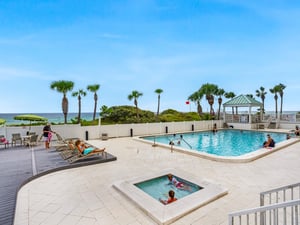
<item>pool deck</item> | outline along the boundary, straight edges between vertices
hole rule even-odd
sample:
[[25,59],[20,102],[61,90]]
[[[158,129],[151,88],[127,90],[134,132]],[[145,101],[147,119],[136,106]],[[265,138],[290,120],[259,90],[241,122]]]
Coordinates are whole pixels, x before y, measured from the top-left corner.
[[195,210],[173,222],[174,225],[182,225],[187,224],[196,225],[200,224],[219,225],[228,224],[228,213],[235,211],[259,206],[259,192],[274,188],[299,182],[300,166],[300,141],[251,162],[243,163],[218,162],[174,151],[161,147],[153,147],[146,143],[137,141],[131,138],[114,138],[106,141],[92,140],[88,142],[99,147],[104,145],[109,153],[118,158],[114,161],[54,172],[35,179],[23,186],[18,193],[14,225],[98,225],[102,224],[109,225],[155,225],[155,221],[135,204],[113,187],[113,183],[123,180],[146,175],[168,169],[177,169],[219,185],[228,189],[228,194],[223,196],[216,200]]

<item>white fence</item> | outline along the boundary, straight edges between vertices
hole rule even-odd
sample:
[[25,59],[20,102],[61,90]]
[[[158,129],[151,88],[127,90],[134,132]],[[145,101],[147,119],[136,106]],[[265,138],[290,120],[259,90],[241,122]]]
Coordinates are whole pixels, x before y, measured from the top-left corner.
[[[125,137],[147,135],[154,135],[169,133],[181,133],[193,131],[212,129],[214,123],[216,123],[218,128],[222,127],[224,121],[217,120],[212,121],[194,121],[178,122],[156,123],[129,124],[102,125],[98,126],[83,126],[70,124],[66,125],[51,125],[52,130],[60,134],[64,138],[77,137],[81,139],[97,139],[101,138],[104,133],[110,138],[119,137]],[[23,136],[27,134],[28,131],[32,132],[36,132],[38,134],[42,134],[43,126],[32,126],[30,129],[28,126],[18,127],[13,127],[0,127],[0,134],[4,135],[10,140],[13,133],[19,133]]]
[[[213,128],[213,124],[216,123],[218,128],[223,127],[223,120],[211,120],[209,121],[195,121],[173,122],[157,123],[123,124],[106,125],[94,126],[81,126],[76,124],[58,125],[53,125],[51,126],[53,130],[59,133],[62,137],[66,138],[77,137],[81,139],[100,139],[104,132],[109,138],[120,137],[125,137],[147,135],[156,135],[170,133],[181,133],[193,131],[205,130],[209,130]],[[38,134],[42,134],[43,126],[33,126],[30,128],[27,126],[12,127],[8,126],[2,126],[0,129],[0,135],[4,135],[7,139],[11,140],[12,133],[20,133],[23,137],[28,131],[32,132],[36,132]],[[295,129],[296,123],[287,122],[281,121],[278,128],[290,130]],[[235,129],[255,129],[257,126],[251,127],[253,124],[249,127],[249,124],[245,123],[232,123]]]

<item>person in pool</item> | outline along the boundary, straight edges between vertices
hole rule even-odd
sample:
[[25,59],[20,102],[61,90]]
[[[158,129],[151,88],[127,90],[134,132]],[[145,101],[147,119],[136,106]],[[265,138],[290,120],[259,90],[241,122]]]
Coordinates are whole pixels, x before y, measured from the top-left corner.
[[75,143],[75,145],[82,154],[85,155],[96,152],[102,152],[106,149],[104,148],[101,149],[97,148],[93,148],[95,147],[85,145],[84,142],[80,141],[82,140],[77,140]]
[[271,147],[275,147],[275,142],[271,137],[269,133],[267,136],[267,142],[266,140],[263,144],[263,147],[267,148]]
[[166,200],[159,199],[160,202],[166,205],[167,204],[171,203],[177,200],[177,198],[175,196],[175,192],[172,190],[171,190],[168,192],[169,198]]
[[170,183],[176,187],[177,189],[181,189],[190,191],[190,187],[187,185],[177,180],[172,174],[168,174],[167,176]]

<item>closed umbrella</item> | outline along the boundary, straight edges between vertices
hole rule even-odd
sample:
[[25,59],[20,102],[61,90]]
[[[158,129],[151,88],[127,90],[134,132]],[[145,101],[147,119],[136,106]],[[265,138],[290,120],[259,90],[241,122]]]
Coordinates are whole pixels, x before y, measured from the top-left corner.
[[29,130],[31,127],[31,123],[32,121],[37,122],[44,122],[48,121],[48,119],[44,117],[38,115],[30,114],[21,114],[23,115],[18,115],[14,117],[15,120],[19,120],[28,121],[30,122],[30,125]]

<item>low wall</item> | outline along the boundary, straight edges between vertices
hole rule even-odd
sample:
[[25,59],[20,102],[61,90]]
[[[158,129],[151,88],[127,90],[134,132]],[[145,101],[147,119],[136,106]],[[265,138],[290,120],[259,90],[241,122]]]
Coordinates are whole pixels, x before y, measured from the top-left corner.
[[[223,121],[219,120],[211,120],[209,121],[191,121],[177,122],[155,123],[129,124],[99,125],[101,126],[81,126],[76,124],[60,125],[52,125],[52,130],[60,134],[64,138],[71,138],[76,137],[84,140],[89,139],[101,139],[103,133],[107,134],[108,138],[123,137],[137,136],[148,135],[156,135],[170,133],[170,134],[204,130],[211,130],[215,122],[220,129],[223,125]],[[8,127],[2,126],[0,129],[0,135],[4,135],[10,140],[12,136],[12,133],[21,133],[21,135],[26,135],[27,131],[34,132],[38,134],[42,134],[43,126],[32,126],[30,129],[28,126],[18,127]],[[255,129],[257,128],[256,124],[234,123],[230,123],[227,125],[233,125],[235,129]],[[279,128],[282,129],[293,130],[297,124],[295,123],[280,123]]]
[[[156,123],[125,124],[104,125],[96,126],[81,126],[76,124],[60,125],[51,125],[52,130],[60,134],[64,138],[71,138],[75,137],[86,140],[87,139],[100,139],[103,133],[107,134],[109,138],[121,137],[125,137],[147,135],[173,133],[182,133],[186,132],[203,130],[212,129],[214,123],[216,123],[218,128],[222,128],[223,122],[219,120],[212,121],[190,121],[178,122]],[[28,131],[32,132],[36,132],[38,134],[42,134],[43,126],[32,126],[30,129],[28,126],[18,127],[7,127],[3,126],[5,127],[0,127],[0,135],[2,134],[10,140],[13,133],[20,133],[23,137]]]

